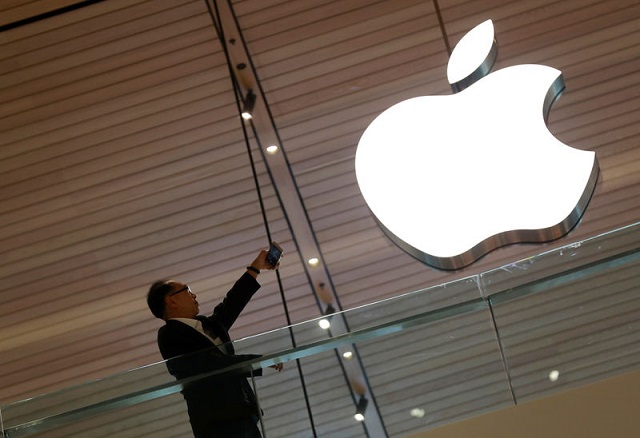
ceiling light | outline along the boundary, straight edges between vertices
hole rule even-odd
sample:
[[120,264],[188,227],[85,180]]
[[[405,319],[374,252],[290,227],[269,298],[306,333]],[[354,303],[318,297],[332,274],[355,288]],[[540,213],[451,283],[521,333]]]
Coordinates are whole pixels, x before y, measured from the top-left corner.
[[548,377],[551,382],[554,382],[558,380],[560,374],[558,370],[552,370],[549,374],[549,376]]
[[354,416],[356,420],[361,422],[365,419],[364,415],[368,404],[368,400],[362,395],[359,400],[356,408],[356,412]]
[[319,263],[319,259],[317,257],[313,257],[308,260],[308,264],[311,266],[317,266]]
[[330,304],[328,304],[324,314],[326,317],[319,320],[318,323],[320,327],[321,328],[325,330],[329,329],[331,324],[330,320],[332,316],[335,312],[335,308]]
[[411,416],[415,417],[416,418],[420,418],[424,417],[425,413],[424,409],[419,408],[415,408],[410,411]]
[[271,145],[266,148],[267,153],[271,154],[275,154],[278,150],[278,146],[276,145]]
[[250,90],[249,90],[244,100],[243,107],[241,115],[243,119],[248,120],[252,119],[252,112],[254,108],[256,100],[256,95]]
[[343,358],[347,360],[349,360],[353,358],[353,353],[351,351],[347,351],[343,353]]

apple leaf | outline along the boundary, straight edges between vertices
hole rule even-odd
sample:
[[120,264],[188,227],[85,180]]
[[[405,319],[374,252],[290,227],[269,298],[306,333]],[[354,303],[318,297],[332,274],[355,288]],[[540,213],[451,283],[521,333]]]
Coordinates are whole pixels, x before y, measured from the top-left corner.
[[450,57],[447,70],[447,76],[454,92],[458,92],[468,87],[484,76],[488,74],[492,67],[497,56],[497,41],[496,43],[493,24],[491,20],[488,20],[476,26],[461,39],[454,49]]

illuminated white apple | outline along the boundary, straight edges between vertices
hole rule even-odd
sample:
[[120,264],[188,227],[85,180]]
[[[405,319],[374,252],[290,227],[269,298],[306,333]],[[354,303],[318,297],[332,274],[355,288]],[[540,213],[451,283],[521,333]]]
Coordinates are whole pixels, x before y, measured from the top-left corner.
[[379,223],[392,240],[407,252],[426,263],[441,269],[456,269],[466,266],[499,246],[519,242],[543,242],[561,237],[573,228],[585,210],[596,184],[598,169],[595,152],[578,150],[561,143],[546,129],[547,115],[552,104],[564,87],[561,71],[542,65],[516,65],[488,74],[498,53],[491,20],[476,27],[458,43],[449,60],[448,77],[455,94],[443,96],[421,96],[401,102],[381,113],[363,133],[357,148],[355,163],[357,179],[364,198]]

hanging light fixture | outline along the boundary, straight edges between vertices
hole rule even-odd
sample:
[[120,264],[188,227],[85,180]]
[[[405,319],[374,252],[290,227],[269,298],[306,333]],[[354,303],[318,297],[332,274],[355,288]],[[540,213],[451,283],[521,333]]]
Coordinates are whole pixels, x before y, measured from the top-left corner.
[[356,412],[354,416],[356,420],[361,422],[365,420],[365,416],[364,415],[366,411],[368,403],[368,399],[362,395],[361,395],[356,407]]
[[256,100],[256,95],[250,90],[249,90],[244,100],[243,107],[241,115],[243,119],[248,120],[252,119],[252,112],[254,108]]
[[326,309],[324,313],[325,317],[319,320],[318,323],[321,328],[325,330],[329,329],[331,324],[330,325],[330,320],[332,316],[335,312],[335,308],[330,304],[328,304]]

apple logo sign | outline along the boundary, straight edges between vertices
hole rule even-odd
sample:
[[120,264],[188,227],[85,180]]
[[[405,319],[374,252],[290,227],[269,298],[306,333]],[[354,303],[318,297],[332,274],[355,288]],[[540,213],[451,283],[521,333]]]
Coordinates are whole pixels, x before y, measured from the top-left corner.
[[547,118],[551,105],[565,87],[561,71],[542,65],[515,65],[488,74],[497,56],[497,46],[492,22],[488,20],[466,34],[451,53],[447,73],[454,95],[415,97],[392,106],[379,115],[366,129],[358,144],[355,160],[356,176],[362,194],[372,213],[387,235],[404,250],[425,263],[440,269],[460,269],[500,246],[522,242],[543,242],[559,238],[569,232],[579,221],[594,191],[598,175],[598,167],[595,152],[578,150],[561,143],[547,130]]

